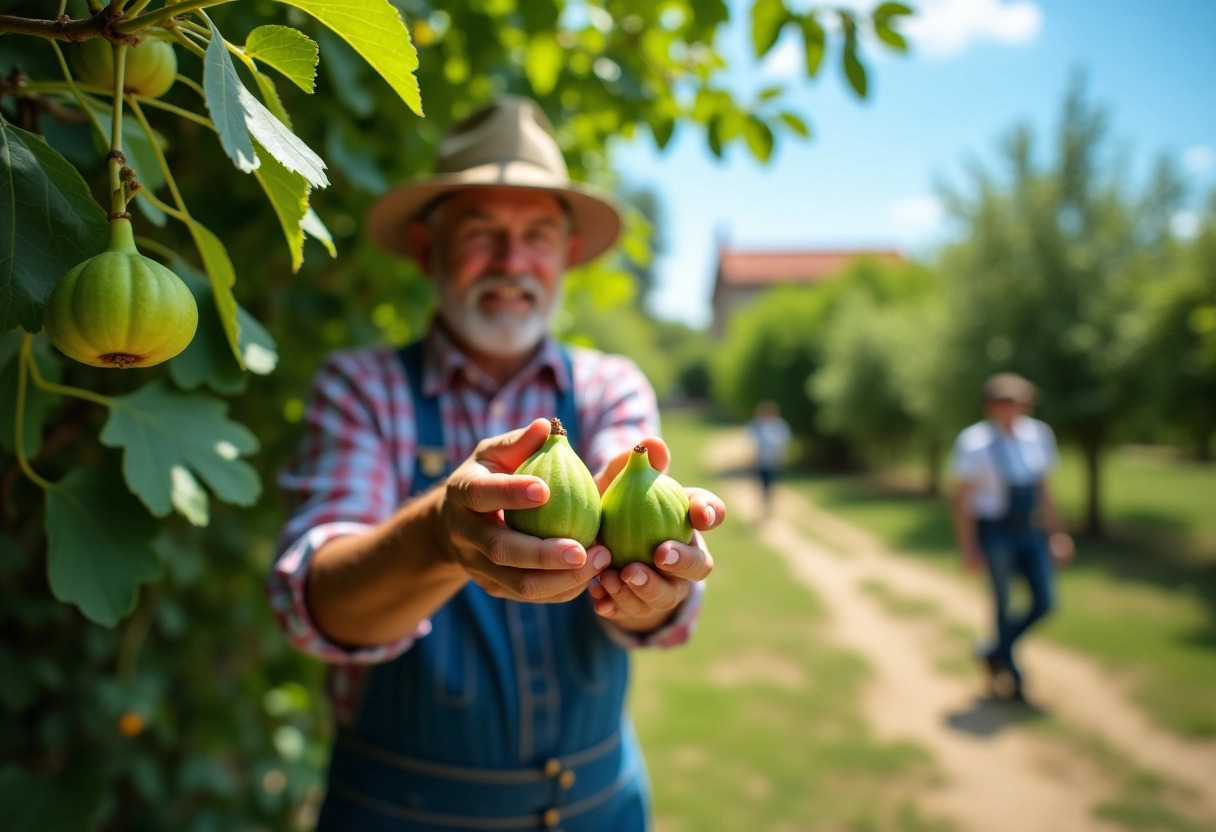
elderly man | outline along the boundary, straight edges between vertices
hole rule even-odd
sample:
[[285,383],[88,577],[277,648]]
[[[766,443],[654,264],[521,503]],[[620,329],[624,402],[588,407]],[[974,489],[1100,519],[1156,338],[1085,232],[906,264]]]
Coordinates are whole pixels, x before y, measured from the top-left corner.
[[[507,528],[501,510],[539,506],[550,497],[544,481],[512,472],[545,441],[550,416],[560,418],[603,492],[635,444],[644,443],[655,466],[668,465],[653,390],[634,364],[625,358],[560,346],[548,332],[565,270],[607,251],[619,234],[620,217],[608,199],[571,181],[548,122],[533,101],[507,96],[454,126],[438,146],[438,173],[388,193],[368,213],[369,233],[385,249],[415,259],[435,285],[438,313],[424,339],[401,350],[360,348],[331,355],[316,374],[299,451],[279,479],[293,504],[269,583],[271,603],[293,644],[330,663],[330,690],[338,725],[319,830],[561,829],[618,831],[648,829],[648,789],[643,761],[624,711],[629,647],[678,645],[689,636],[712,560],[699,537],[658,545],[651,563],[612,569],[610,551],[567,539],[537,539]],[[693,528],[707,531],[722,522],[726,507],[710,492],[689,488]]]
[[[1057,447],[1051,427],[1028,415],[1037,395],[1033,384],[1017,374],[999,373],[988,379],[984,387],[985,419],[963,430],[954,444],[954,468],[957,484],[953,508],[955,534],[967,569],[988,568],[994,602],[995,640],[978,653],[988,672],[993,694],[1006,698],[1024,700],[1023,675],[1014,658],[1014,643],[1053,608],[1052,562],[1065,563],[1073,556],[1073,540],[1063,529],[1046,477],[1057,462]],[[1031,593],[1030,607],[1016,615],[1010,608],[1010,583],[1018,574],[1024,577]]]

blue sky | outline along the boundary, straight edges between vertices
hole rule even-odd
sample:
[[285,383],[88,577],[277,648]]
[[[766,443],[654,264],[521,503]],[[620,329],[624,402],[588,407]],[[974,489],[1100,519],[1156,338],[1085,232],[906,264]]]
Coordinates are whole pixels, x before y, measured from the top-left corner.
[[[914,49],[907,57],[868,49],[871,94],[864,102],[852,97],[831,54],[816,80],[805,81],[798,68],[802,49],[790,30],[760,65],[751,58],[749,0],[731,0],[735,23],[722,36],[734,91],[748,94],[776,82],[787,84],[789,106],[811,121],[814,136],[808,142],[784,133],[768,165],[757,163],[742,144],[729,147],[724,160],[715,160],[706,147],[702,132],[682,127],[664,153],[657,152],[649,135],[616,148],[615,167],[630,184],[648,184],[660,194],[666,250],[657,261],[658,291],[650,308],[655,314],[699,326],[708,322],[717,237],[721,233],[734,248],[793,248],[807,246],[894,246],[913,254],[929,254],[948,233],[937,198],[936,182],[965,185],[968,160],[992,167],[998,158],[997,143],[1017,122],[1031,123],[1044,151],[1048,149],[1072,70],[1086,70],[1091,99],[1109,108],[1112,137],[1131,159],[1129,175],[1138,180],[1161,153],[1173,155],[1191,183],[1191,209],[1216,185],[1216,1],[1192,0],[921,0],[919,20],[904,25]],[[1175,227],[1184,234],[1195,218],[1183,211]]]

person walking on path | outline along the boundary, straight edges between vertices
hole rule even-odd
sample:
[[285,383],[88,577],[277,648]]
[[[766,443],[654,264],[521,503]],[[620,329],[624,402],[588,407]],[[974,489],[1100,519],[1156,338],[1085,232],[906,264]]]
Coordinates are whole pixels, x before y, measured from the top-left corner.
[[315,375],[300,444],[279,479],[291,507],[268,583],[269,601],[292,645],[329,663],[329,691],[337,727],[317,829],[411,832],[562,829],[568,832],[642,832],[649,828],[648,780],[637,741],[624,709],[631,647],[676,647],[690,636],[712,560],[699,534],[722,523],[726,506],[707,490],[689,488],[692,540],[659,543],[651,561],[613,569],[608,549],[563,538],[540,540],[506,527],[502,510],[538,507],[550,497],[545,481],[512,472],[546,440],[555,415],[603,491],[636,445],[644,444],[655,468],[668,466],[654,391],[634,363],[622,357],[560,346],[548,331],[566,268],[588,261],[613,245],[622,223],[610,200],[571,181],[548,120],[532,100],[505,96],[451,128],[437,147],[437,174],[394,189],[373,205],[368,218],[370,235],[382,248],[414,259],[435,285],[438,311],[424,338],[400,350],[375,346],[330,354]]
[[754,469],[761,489],[761,519],[766,518],[771,514],[773,484],[784,463],[784,456],[791,434],[788,423],[781,417],[779,407],[774,401],[766,400],[755,405],[754,417],[748,424],[747,428],[755,449]]
[[[995,635],[993,641],[977,651],[987,670],[992,693],[1003,698],[1024,699],[1024,676],[1015,658],[1015,643],[1054,607],[1053,566],[1070,561],[1074,552],[1073,540],[1064,530],[1046,477],[1058,462],[1057,444],[1049,426],[1029,415],[1036,398],[1035,385],[1017,374],[1001,373],[989,378],[984,387],[985,419],[964,429],[955,441],[952,467],[957,482],[952,506],[955,535],[966,569],[987,571],[992,591]],[[1027,582],[1031,598],[1029,609],[1014,612],[1010,603],[1011,581],[1020,574]]]

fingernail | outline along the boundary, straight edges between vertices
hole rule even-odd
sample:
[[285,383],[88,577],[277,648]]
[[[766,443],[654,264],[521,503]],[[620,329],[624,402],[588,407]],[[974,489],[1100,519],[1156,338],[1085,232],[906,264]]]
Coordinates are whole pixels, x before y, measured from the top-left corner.
[[532,483],[525,488],[525,496],[530,500],[534,502],[542,502],[545,497],[545,489],[543,485],[539,483]]
[[608,566],[611,561],[611,556],[609,552],[605,551],[600,551],[595,557],[593,561],[593,565],[597,570],[601,570]]
[[647,581],[647,576],[645,572],[637,571],[627,577],[626,581],[632,585],[639,587],[644,585]]
[[678,562],[679,558],[678,552],[672,547],[665,552],[659,561],[661,565],[670,566]]
[[716,513],[715,509],[711,506],[707,506],[705,510],[705,516],[707,524],[711,525],[715,522],[716,518]]
[[562,558],[565,563],[574,566],[580,566],[583,562],[583,553],[578,547],[571,547],[564,550],[562,554]]

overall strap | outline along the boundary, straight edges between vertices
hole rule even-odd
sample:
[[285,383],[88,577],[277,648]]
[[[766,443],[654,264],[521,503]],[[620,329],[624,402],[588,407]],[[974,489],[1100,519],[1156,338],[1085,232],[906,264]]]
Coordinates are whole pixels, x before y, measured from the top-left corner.
[[398,351],[410,388],[415,415],[416,453],[411,489],[413,494],[421,494],[449,473],[449,465],[444,439],[438,396],[426,396],[423,392],[424,361],[423,340],[418,340],[407,345]]
[[557,389],[556,394],[556,416],[562,423],[567,432],[567,439],[572,447],[579,451],[580,434],[577,415],[577,410],[574,393],[574,378],[572,356],[565,346],[559,345],[559,353],[563,362],[570,384],[565,390]]

